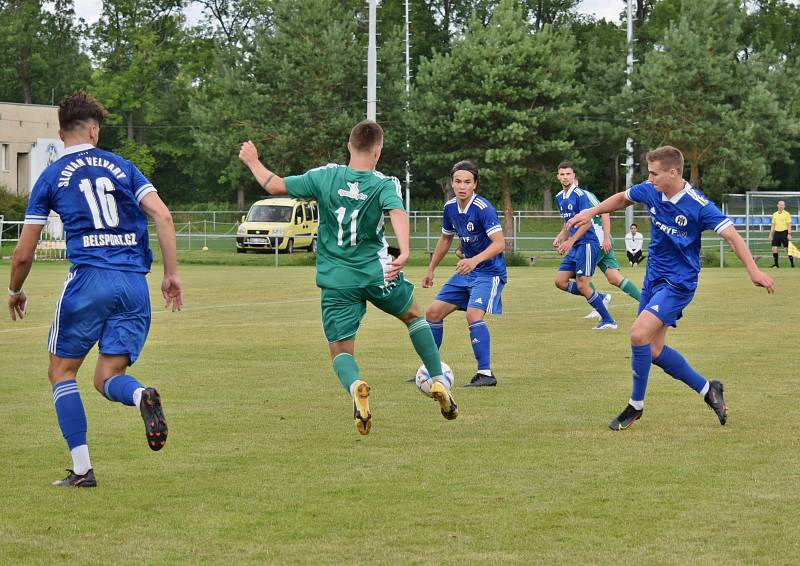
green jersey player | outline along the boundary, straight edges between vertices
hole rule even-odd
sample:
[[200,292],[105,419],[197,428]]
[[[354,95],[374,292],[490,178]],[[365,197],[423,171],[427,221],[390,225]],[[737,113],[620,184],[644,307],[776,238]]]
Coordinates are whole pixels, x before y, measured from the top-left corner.
[[[349,165],[330,164],[310,170],[301,175],[282,178],[265,167],[259,160],[256,147],[250,140],[242,144],[239,157],[269,195],[316,199],[319,209],[319,224],[317,241],[316,282],[321,291],[322,321],[335,372],[343,386],[353,399],[355,425],[360,434],[368,435],[372,423],[368,400],[370,388],[360,377],[354,354],[355,337],[368,302],[405,323],[413,345],[432,379],[431,395],[439,404],[443,416],[448,419],[457,418],[458,408],[442,376],[441,360],[433,336],[420,308],[414,300],[412,284],[405,280],[402,269],[408,259],[410,251],[408,218],[403,208],[399,181],[375,170],[383,145],[383,131],[375,121],[363,120],[352,129],[348,142]],[[388,212],[400,251],[395,260],[390,256],[384,234],[384,212]]]

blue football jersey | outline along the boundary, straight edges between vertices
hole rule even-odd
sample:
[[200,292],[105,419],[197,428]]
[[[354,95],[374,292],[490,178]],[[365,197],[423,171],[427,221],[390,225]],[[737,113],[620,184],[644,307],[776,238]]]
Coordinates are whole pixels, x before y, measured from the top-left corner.
[[[484,251],[491,243],[491,235],[502,230],[496,210],[486,199],[475,193],[463,212],[460,208],[457,199],[453,198],[445,203],[442,220],[442,233],[448,235],[457,235],[460,241],[462,251],[468,259]],[[484,274],[506,278],[505,254],[501,253],[478,264],[473,272],[477,274]]]
[[628,200],[645,204],[650,214],[651,226],[651,240],[647,262],[645,283],[663,280],[676,287],[693,291],[697,287],[700,268],[701,234],[703,230],[714,230],[718,234],[733,224],[731,220],[719,210],[717,206],[686,182],[683,190],[670,199],[656,190],[655,186],[650,181],[631,186],[624,194]]
[[[564,223],[583,210],[590,208],[594,205],[591,200],[588,193],[576,186],[572,186],[566,193],[562,190],[556,194],[555,199],[557,205]],[[583,244],[592,243],[601,245],[592,226],[574,243],[574,247]],[[574,227],[569,229],[569,236],[572,237],[578,229]]]
[[64,225],[68,259],[75,265],[85,265],[134,272],[149,272],[153,256],[148,243],[147,218],[138,205],[143,197],[156,189],[131,162],[113,153],[99,149],[89,144],[68,147],[61,157],[45,169],[33,187],[25,217],[25,224],[45,224],[51,209],[59,215]]

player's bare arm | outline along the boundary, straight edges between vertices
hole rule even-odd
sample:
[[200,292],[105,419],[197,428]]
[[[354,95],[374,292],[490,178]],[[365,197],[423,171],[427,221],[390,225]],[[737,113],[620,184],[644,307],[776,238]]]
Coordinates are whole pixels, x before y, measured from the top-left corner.
[[502,253],[505,249],[505,242],[502,230],[498,230],[490,235],[491,243],[484,251],[470,258],[461,259],[456,266],[456,271],[460,274],[465,275],[474,270],[477,265]]
[[770,294],[774,293],[774,281],[767,275],[758,269],[745,242],[736,230],[734,226],[730,225],[719,234],[730,246],[740,260],[745,266],[753,284],[760,287],[764,287]]
[[27,302],[27,297],[22,287],[32,267],[36,247],[39,240],[43,225],[33,224],[25,224],[22,229],[18,243],[12,258],[10,280],[8,290],[8,307],[12,321],[24,318]]
[[604,241],[600,243],[603,251],[607,253],[611,251],[612,247],[611,240],[611,227],[610,214],[606,213],[601,215],[601,219],[604,235]]
[[604,214],[614,212],[622,209],[633,204],[633,202],[627,199],[624,192],[620,192],[606,199],[596,206],[582,211],[577,214],[569,220],[566,224],[567,229],[577,226],[581,226],[591,221],[593,217],[599,214]]
[[269,194],[273,196],[288,195],[285,184],[284,179],[268,169],[263,164],[259,159],[257,149],[255,145],[251,140],[242,143],[239,153],[239,158],[250,170],[256,180],[263,189]]
[[154,221],[163,263],[163,276],[161,288],[162,294],[165,301],[165,308],[171,307],[173,312],[181,310],[183,303],[183,290],[181,281],[178,274],[175,230],[171,213],[156,192],[151,192],[144,197],[140,204],[141,209]]
[[403,268],[410,255],[410,247],[409,224],[407,213],[401,209],[391,209],[389,212],[390,220],[399,248],[399,255],[390,263],[390,267],[385,276],[386,280],[390,281],[395,279]]
[[434,279],[434,273],[435,269],[450,249],[454,236],[451,234],[442,234],[439,239],[433,253],[426,273],[423,279],[423,288],[428,288],[432,287]]
[[591,222],[581,225],[575,233],[570,237],[565,240],[558,246],[557,250],[560,255],[564,255],[569,252],[574,245],[574,243],[580,239],[588,230],[591,226]]

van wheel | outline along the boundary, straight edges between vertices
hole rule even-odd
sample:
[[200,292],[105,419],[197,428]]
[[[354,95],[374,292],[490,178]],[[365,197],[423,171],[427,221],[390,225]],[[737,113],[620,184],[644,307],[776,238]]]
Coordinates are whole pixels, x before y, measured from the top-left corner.
[[246,249],[237,247],[236,249],[236,253],[246,253]]
[[286,253],[289,254],[293,253],[293,240],[291,237],[287,242],[285,250]]
[[318,238],[314,237],[311,244],[307,247],[308,252],[312,253],[316,253],[317,249],[317,239]]

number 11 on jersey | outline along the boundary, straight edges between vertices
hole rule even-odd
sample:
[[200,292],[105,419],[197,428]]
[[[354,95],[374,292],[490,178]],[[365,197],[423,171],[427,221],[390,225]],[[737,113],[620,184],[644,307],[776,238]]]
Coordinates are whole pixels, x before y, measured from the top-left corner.
[[[338,224],[337,243],[340,247],[344,245],[343,239],[344,233],[343,224],[346,213],[346,207],[341,207],[336,210],[336,215]],[[359,213],[359,209],[354,209],[350,216],[350,246],[357,246],[357,218]]]

